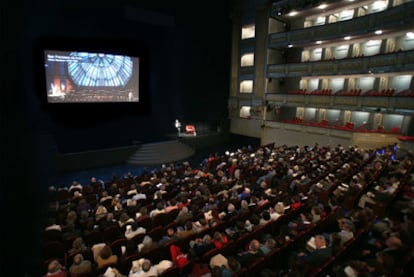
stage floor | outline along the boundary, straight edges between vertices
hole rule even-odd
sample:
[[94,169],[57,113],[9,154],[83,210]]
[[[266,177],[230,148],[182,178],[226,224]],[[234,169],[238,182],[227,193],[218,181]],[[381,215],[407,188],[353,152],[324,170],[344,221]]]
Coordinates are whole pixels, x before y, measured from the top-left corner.
[[[178,138],[177,134],[171,134],[171,139],[180,139],[183,143],[187,143],[195,149],[195,154],[191,157],[187,159],[193,167],[198,167],[201,162],[211,154],[217,153],[222,154],[228,150],[232,151],[250,144],[254,146],[258,146],[260,141],[253,138],[235,135],[231,135],[227,136],[221,133],[213,132],[209,133],[207,132],[200,135],[188,137],[182,137]],[[51,183],[58,186],[63,185],[70,185],[71,182],[75,180],[83,184],[87,184],[93,176],[104,181],[108,181],[112,179],[113,176],[122,177],[130,171],[133,175],[140,175],[145,170],[159,169],[161,165],[152,167],[144,167],[135,165],[123,164],[114,164],[116,165],[98,168],[79,170],[62,174],[58,176],[50,176]]]

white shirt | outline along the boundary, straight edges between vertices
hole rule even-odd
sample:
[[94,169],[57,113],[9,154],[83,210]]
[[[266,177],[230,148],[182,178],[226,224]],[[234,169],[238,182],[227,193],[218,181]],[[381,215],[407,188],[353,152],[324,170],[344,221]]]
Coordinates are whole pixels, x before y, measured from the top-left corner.
[[134,272],[131,271],[128,276],[129,277],[145,277],[154,276],[158,276],[158,272],[156,268],[153,266],[152,266],[149,271],[145,272],[141,270]]
[[146,229],[142,227],[138,227],[135,231],[129,228],[128,227],[126,231],[125,232],[125,236],[128,240],[132,239],[135,235],[140,234],[144,234],[146,233]]

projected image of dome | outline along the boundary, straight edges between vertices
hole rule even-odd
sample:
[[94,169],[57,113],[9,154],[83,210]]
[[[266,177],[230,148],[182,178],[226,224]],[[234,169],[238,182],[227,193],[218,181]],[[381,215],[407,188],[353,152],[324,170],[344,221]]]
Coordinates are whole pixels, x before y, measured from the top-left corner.
[[114,87],[125,86],[131,78],[133,70],[133,63],[130,57],[126,56],[107,54],[103,54],[80,52],[73,52],[70,54],[71,59],[68,63],[68,71],[71,78],[78,86],[101,87]]

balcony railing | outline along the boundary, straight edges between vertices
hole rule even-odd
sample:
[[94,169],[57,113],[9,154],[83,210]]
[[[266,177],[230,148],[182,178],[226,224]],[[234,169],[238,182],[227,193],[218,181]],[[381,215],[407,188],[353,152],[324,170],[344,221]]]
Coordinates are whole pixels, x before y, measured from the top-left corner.
[[330,40],[336,38],[341,38],[344,34],[352,36],[367,34],[374,31],[379,28],[401,28],[401,26],[405,26],[409,27],[414,21],[414,17],[412,16],[412,12],[414,9],[414,1],[412,1],[389,9],[382,12],[355,18],[351,20],[337,22],[313,27],[294,30],[287,32],[275,33],[269,34],[268,43],[268,48],[284,48],[291,44],[298,45],[302,44],[305,45],[318,40]]
[[405,72],[414,70],[414,50],[402,51],[397,52],[364,57],[339,59],[340,60],[319,61],[284,64],[272,64],[267,66],[268,78],[294,77],[307,76],[319,76],[323,75],[327,76],[342,75],[365,74],[371,73],[375,74],[379,74],[395,72]]
[[389,110],[408,109],[414,109],[414,93],[409,90],[398,92],[403,94],[390,97],[391,96],[379,95],[382,93],[378,91],[378,95],[364,96],[365,95],[357,96],[329,95],[313,95],[309,93],[305,94],[274,94],[266,93],[266,100],[287,106],[334,107],[334,106],[339,107],[347,108],[352,110],[375,107],[382,108]]

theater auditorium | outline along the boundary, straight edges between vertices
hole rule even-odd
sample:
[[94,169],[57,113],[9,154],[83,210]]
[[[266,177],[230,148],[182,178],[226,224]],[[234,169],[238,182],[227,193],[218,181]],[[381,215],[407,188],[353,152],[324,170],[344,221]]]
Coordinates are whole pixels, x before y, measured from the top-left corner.
[[2,3],[2,58],[4,66],[2,113],[2,165],[1,198],[3,219],[1,276],[93,277],[195,276],[414,276],[414,79],[414,2],[409,0],[294,0],[214,0],[203,3],[187,1],[81,0],[65,1],[38,0],[25,3]]

